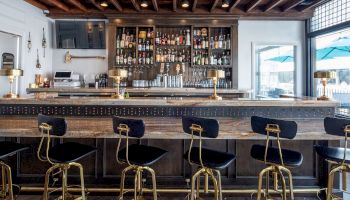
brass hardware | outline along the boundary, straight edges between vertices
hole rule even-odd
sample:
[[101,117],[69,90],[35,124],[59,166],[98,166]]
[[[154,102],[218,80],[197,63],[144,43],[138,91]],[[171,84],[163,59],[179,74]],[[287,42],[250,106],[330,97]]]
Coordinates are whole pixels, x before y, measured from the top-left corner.
[[124,188],[125,177],[127,172],[131,170],[135,171],[134,182],[134,200],[141,200],[145,199],[142,196],[144,189],[143,190],[142,179],[142,172],[145,170],[149,172],[151,174],[152,178],[152,186],[153,200],[157,200],[157,196],[156,179],[155,173],[153,169],[149,167],[145,166],[141,166],[133,165],[129,162],[129,156],[128,158],[129,150],[129,132],[130,130],[127,124],[120,124],[118,128],[119,134],[119,139],[117,147],[116,156],[117,161],[120,165],[125,163],[119,160],[119,150],[121,145],[122,137],[122,133],[125,133],[126,139],[126,162],[129,166],[127,167],[122,171],[120,187],[120,193],[119,200],[123,200]]
[[65,63],[71,63],[73,58],[86,59],[105,59],[105,57],[103,56],[75,56],[71,55],[69,51],[67,51],[65,55]]
[[[192,124],[190,128],[191,132],[191,139],[190,146],[188,154],[188,161],[190,165],[194,165],[195,164],[191,162],[191,157],[190,157],[195,137],[194,138],[194,133],[197,133],[199,136],[199,159],[201,166],[199,170],[192,176],[191,185],[191,200],[195,200],[195,187],[196,189],[196,197],[198,200],[200,193],[200,176],[204,174],[204,192],[207,193],[209,192],[209,177],[210,177],[213,183],[215,196],[215,200],[221,200],[222,198],[221,177],[220,171],[219,170],[215,170],[208,168],[203,165],[202,156],[202,135],[203,129],[200,125],[194,124]],[[218,178],[215,178],[213,171],[215,172]]]
[[[73,162],[61,164],[62,163],[55,163],[49,159],[49,151],[51,142],[51,138],[50,133],[52,130],[52,126],[46,123],[43,123],[39,125],[39,129],[41,130],[42,136],[37,152],[37,156],[40,161],[44,162],[48,162],[52,165],[46,172],[45,177],[45,181],[43,193],[43,200],[48,200],[49,198],[49,178],[52,173],[56,170],[60,170],[57,172],[62,174],[62,188],[61,186],[62,195],[58,198],[63,200],[70,199],[76,199],[86,200],[85,193],[84,176],[82,164]],[[81,197],[76,198],[72,195],[68,193],[68,186],[67,181],[68,177],[68,170],[72,167],[76,167],[79,169],[80,175],[80,179],[81,183],[80,185]],[[46,149],[45,156],[43,159],[41,155],[40,156],[43,144],[45,140],[46,138]]]
[[17,69],[0,69],[0,76],[7,76],[8,78],[9,84],[10,86],[9,93],[4,95],[3,97],[6,98],[18,98],[18,95],[14,93],[13,92],[12,86],[14,81],[16,77],[23,76],[23,70]]
[[225,72],[222,70],[217,70],[209,69],[207,73],[207,77],[212,79],[213,81],[214,90],[213,95],[209,97],[210,99],[217,100],[222,100],[222,97],[218,96],[217,93],[217,87],[216,89],[218,79],[226,77],[225,76]]
[[[2,171],[2,185],[0,193],[0,198],[12,200],[14,200],[13,187],[12,180],[11,167],[9,166],[5,163],[1,161],[0,160],[0,164]],[[6,182],[7,180],[7,184]]]
[[[274,178],[274,191],[277,192],[278,190],[278,177],[282,178],[281,179],[282,184],[282,189],[281,193],[282,197],[283,200],[286,200],[287,198],[286,180],[283,174],[284,171],[288,176],[289,184],[290,189],[289,187],[290,200],[294,200],[293,182],[292,177],[291,171],[287,168],[286,168],[284,164],[282,151],[280,139],[280,133],[281,131],[278,124],[267,124],[265,129],[267,140],[266,138],[266,143],[264,159],[264,163],[268,166],[261,171],[259,172],[258,187],[257,200],[261,200],[262,184],[264,174],[266,178],[266,187],[264,195],[265,195],[266,199],[270,199],[269,182],[269,177],[270,173],[272,173]],[[279,151],[279,155],[281,162],[281,164],[269,163],[267,160],[267,156],[270,140],[270,133],[272,133],[276,134],[277,138],[277,142]]]
[[314,73],[314,78],[316,78],[321,79],[321,83],[323,86],[323,95],[317,98],[319,100],[329,100],[329,97],[326,96],[326,86],[329,79],[335,79],[336,77],[336,72],[334,71],[317,71],[315,72]]
[[117,85],[116,90],[116,94],[111,96],[114,98],[119,99],[124,99],[124,96],[120,94],[120,89],[119,91],[120,86],[120,82],[122,78],[126,78],[127,76],[127,70],[121,69],[111,69],[108,74],[111,78],[115,79],[116,85]]

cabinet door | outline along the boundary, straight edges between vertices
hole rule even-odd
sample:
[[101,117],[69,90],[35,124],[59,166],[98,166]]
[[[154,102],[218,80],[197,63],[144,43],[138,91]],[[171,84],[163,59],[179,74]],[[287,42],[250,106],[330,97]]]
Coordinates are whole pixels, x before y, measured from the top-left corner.
[[57,37],[56,39],[57,43],[57,48],[69,49],[70,48],[77,48],[77,37],[76,24],[75,22],[59,21],[57,23],[56,21]]

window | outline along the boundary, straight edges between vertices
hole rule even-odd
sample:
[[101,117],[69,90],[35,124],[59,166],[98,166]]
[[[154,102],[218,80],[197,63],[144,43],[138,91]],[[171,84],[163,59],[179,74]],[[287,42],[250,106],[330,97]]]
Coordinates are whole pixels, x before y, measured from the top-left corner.
[[[316,50],[312,53],[315,61],[315,70],[318,71],[318,70],[335,71],[336,73],[336,78],[328,81],[328,84],[326,90],[326,95],[340,102],[342,107],[350,107],[350,29],[345,29],[328,34],[319,36],[315,38],[315,44]],[[314,81],[316,81],[315,88],[316,95],[320,96],[322,92],[322,86],[318,79]]]
[[258,45],[255,49],[255,64],[256,68],[255,87],[256,95],[263,97],[271,97],[276,98],[282,95],[293,95],[295,92],[295,47],[292,45]]
[[348,0],[332,0],[316,8],[314,13],[314,17],[312,17],[310,30],[312,32],[320,30],[339,24],[350,20],[350,1]]

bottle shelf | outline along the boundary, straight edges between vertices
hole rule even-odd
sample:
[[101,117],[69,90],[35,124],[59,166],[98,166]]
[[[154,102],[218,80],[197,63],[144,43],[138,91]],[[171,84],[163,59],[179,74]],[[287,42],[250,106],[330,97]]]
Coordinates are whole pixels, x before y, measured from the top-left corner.
[[189,48],[192,46],[190,45],[156,45],[156,48]]
[[233,66],[229,65],[193,65],[192,67],[196,68],[197,67],[205,67],[220,68],[230,68]]

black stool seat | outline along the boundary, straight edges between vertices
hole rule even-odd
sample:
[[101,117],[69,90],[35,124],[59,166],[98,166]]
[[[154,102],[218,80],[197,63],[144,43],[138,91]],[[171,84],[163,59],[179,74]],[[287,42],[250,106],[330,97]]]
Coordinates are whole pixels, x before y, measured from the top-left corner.
[[[344,157],[344,148],[334,147],[330,147],[315,145],[315,149],[318,154],[325,159],[339,163],[340,163],[343,161]],[[346,156],[345,163],[350,164],[350,149],[346,149]]]
[[56,145],[53,147],[49,149],[49,158],[52,162],[59,163],[66,163],[73,162],[77,161],[86,156],[96,151],[96,148],[86,145],[78,143],[72,142],[67,142],[65,143]]
[[[134,144],[128,147],[128,159],[130,163],[130,164],[140,166],[148,166],[153,164],[163,157],[167,151],[159,148],[157,147]],[[119,159],[124,162],[127,162],[126,155],[126,148],[125,148],[121,150],[120,150],[118,156],[119,154]]]
[[22,144],[11,142],[3,141],[5,142],[0,142],[0,159],[2,159],[9,156],[13,155],[21,151],[29,149],[29,146]]
[[[204,167],[210,168],[213,169],[221,169],[225,168],[232,163],[235,159],[235,155],[229,153],[212,150],[204,148],[202,148],[202,160]],[[201,165],[199,155],[199,147],[192,147],[190,158],[192,160],[189,162],[192,162],[198,165]],[[184,156],[185,159],[188,160],[188,157],[189,151],[187,151]]]
[[[297,167],[301,165],[303,160],[303,156],[301,153],[294,151],[286,149],[281,149],[282,153],[284,165],[290,167]],[[266,161],[268,163],[281,165],[282,164],[280,159],[279,150],[278,148],[270,147],[268,149]],[[260,161],[264,161],[265,154],[265,150],[266,146],[262,145],[253,145],[251,149],[251,154],[252,158],[253,158]]]

